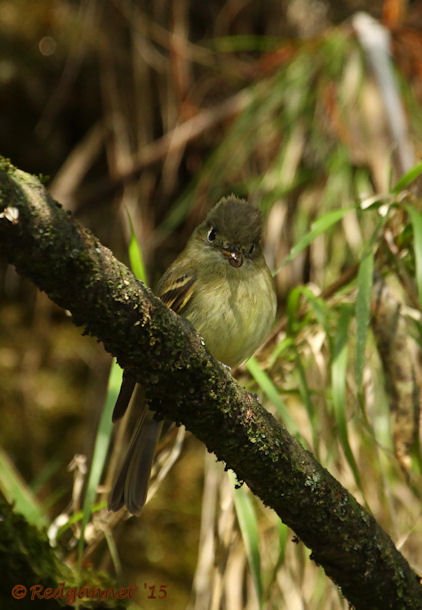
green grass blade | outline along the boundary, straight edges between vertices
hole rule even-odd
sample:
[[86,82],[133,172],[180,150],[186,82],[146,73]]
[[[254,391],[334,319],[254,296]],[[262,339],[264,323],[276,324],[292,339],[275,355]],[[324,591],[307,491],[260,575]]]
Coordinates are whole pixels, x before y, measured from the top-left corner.
[[104,408],[100,420],[96,437],[95,444],[83,506],[83,516],[78,551],[79,564],[81,562],[84,544],[84,530],[91,516],[99,482],[102,475],[110,443],[113,425],[112,420],[112,413],[120,388],[122,377],[122,371],[115,361],[113,361],[109,377],[107,394]]
[[285,354],[288,358],[289,351],[296,347],[294,341],[291,337],[285,337],[278,342],[275,346],[268,360],[268,366],[270,370],[275,363],[275,362]]
[[287,408],[277,388],[271,379],[261,367],[258,362],[254,357],[251,357],[246,364],[247,369],[258,385],[262,392],[276,408],[284,423],[291,433],[297,434],[299,431],[294,421],[291,417]]
[[[82,523],[84,516],[83,510],[81,510],[71,514],[66,522],[58,528],[56,536],[56,542],[64,534],[76,524]],[[94,514],[106,508],[108,504],[103,500],[91,506],[91,514]]]
[[138,241],[136,235],[131,217],[128,210],[127,215],[130,228],[130,238],[128,247],[128,251],[130,264],[131,269],[136,278],[142,281],[146,284],[148,284],[146,270],[143,257],[142,250]]
[[296,286],[290,290],[288,296],[286,305],[287,327],[288,335],[296,335],[300,330],[303,325],[303,320],[301,320],[300,314],[302,294],[302,290],[303,286]]
[[[258,523],[256,513],[250,495],[243,486],[233,490],[235,509],[242,537],[245,547],[251,573],[254,583],[260,609],[262,608],[263,600],[263,590],[260,553],[259,546],[259,538]],[[234,486],[236,485],[236,480],[234,475],[230,473],[231,478]]]
[[353,312],[350,307],[345,306],[341,310],[336,330],[335,342],[333,348],[331,364],[331,378],[332,400],[339,439],[346,458],[353,473],[357,485],[362,489],[360,473],[350,445],[348,428],[346,402],[346,381],[348,358],[348,349],[349,327]]
[[276,583],[280,568],[285,564],[286,553],[289,537],[289,528],[279,519],[274,523],[275,532],[278,536],[278,554],[274,562],[272,562],[269,574],[266,577],[266,588],[269,592],[275,583]]
[[299,351],[298,350],[295,365],[295,376],[297,380],[297,385],[301,399],[306,409],[311,429],[312,437],[312,447],[314,452],[318,455],[319,443],[320,437],[318,427],[318,420],[311,394],[311,389],[308,384],[305,369],[301,360]]
[[372,249],[366,252],[361,261],[359,268],[357,279],[357,293],[355,313],[356,317],[356,366],[355,375],[358,392],[361,391],[365,361],[365,356],[366,344],[370,319],[370,308],[372,292],[374,261],[374,255]]
[[14,504],[14,510],[24,516],[28,522],[39,528],[47,527],[48,523],[47,518],[37,500],[17,470],[4,450],[0,448],[0,489],[9,503]]
[[132,234],[129,243],[128,249],[129,253],[130,267],[136,278],[142,281],[147,285],[147,280],[146,271],[143,260],[142,253],[137,240],[134,234]]
[[413,230],[413,243],[415,260],[416,274],[416,281],[419,299],[419,301],[422,305],[422,213],[411,206],[405,206],[409,215]]
[[327,322],[329,309],[326,302],[321,298],[314,294],[308,286],[301,285],[292,289],[289,294],[286,311],[288,318],[288,328],[290,332],[296,332],[307,323],[305,319],[298,323],[298,319],[300,318],[302,299],[305,299],[314,313],[316,319],[322,328],[327,331]]
[[397,194],[408,187],[411,184],[420,176],[422,175],[422,161],[415,165],[400,178],[392,188],[391,191],[393,194]]
[[312,223],[310,231],[305,234],[291,249],[289,254],[283,262],[280,268],[290,262],[302,251],[308,246],[320,235],[325,232],[342,219],[343,217],[354,208],[342,208],[340,209],[332,210],[319,217],[316,221]]
[[279,544],[279,552],[276,564],[277,569],[284,563],[286,552],[289,534],[289,529],[280,519],[277,523],[278,534]]

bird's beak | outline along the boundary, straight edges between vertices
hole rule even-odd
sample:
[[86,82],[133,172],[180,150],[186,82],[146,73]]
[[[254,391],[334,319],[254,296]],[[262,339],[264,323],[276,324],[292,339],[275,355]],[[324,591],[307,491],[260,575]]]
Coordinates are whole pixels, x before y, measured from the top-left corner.
[[223,256],[225,256],[228,260],[229,264],[234,267],[241,267],[243,263],[243,257],[242,253],[238,250],[233,248],[223,248],[222,250]]

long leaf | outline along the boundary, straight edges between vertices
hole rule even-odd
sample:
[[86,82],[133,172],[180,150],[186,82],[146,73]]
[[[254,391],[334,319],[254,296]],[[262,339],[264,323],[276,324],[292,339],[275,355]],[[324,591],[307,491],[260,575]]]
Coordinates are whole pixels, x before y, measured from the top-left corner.
[[370,316],[370,307],[373,278],[374,260],[374,256],[372,248],[363,257],[360,264],[357,279],[357,287],[358,289],[356,303],[356,375],[356,382],[359,393],[362,385],[363,374],[365,363],[365,352]]
[[257,383],[261,390],[273,404],[279,413],[284,423],[290,432],[295,434],[299,432],[298,428],[294,421],[291,417],[287,408],[277,388],[273,382],[263,369],[260,366],[257,360],[253,357],[252,357],[245,363],[248,370]]
[[308,302],[310,307],[313,311],[317,320],[321,327],[327,331],[327,322],[329,310],[326,302],[322,298],[317,296],[307,285],[299,285],[291,290],[287,302],[287,312],[290,331],[294,332],[297,325],[297,321],[300,311],[300,306],[302,301],[302,297]]
[[348,342],[350,321],[353,313],[349,307],[343,307],[340,314],[336,330],[336,336],[333,348],[331,364],[331,376],[332,398],[336,423],[340,441],[345,455],[358,486],[362,489],[360,473],[350,445],[347,419],[346,398],[346,381],[348,358]]
[[305,369],[302,363],[299,351],[297,351],[297,355],[295,363],[295,375],[300,396],[307,412],[312,434],[312,443],[313,451],[318,455],[319,442],[320,440],[318,426],[318,420],[317,415],[311,394],[312,391],[308,384]]
[[[235,509],[242,537],[245,547],[249,565],[255,588],[259,604],[259,608],[262,608],[263,598],[263,590],[260,553],[259,546],[259,537],[257,517],[250,495],[244,487],[233,489]],[[236,481],[234,475],[229,473],[235,486]]]
[[289,254],[283,262],[282,267],[293,259],[316,239],[320,235],[325,232],[339,221],[349,212],[354,208],[342,208],[330,211],[325,214],[312,223],[310,231],[303,236],[291,249]]
[[415,165],[400,178],[392,188],[391,191],[393,194],[397,194],[408,187],[412,183],[420,176],[422,175],[422,162],[420,162]]
[[416,274],[416,281],[420,303],[422,304],[422,213],[411,206],[406,206],[406,208],[410,218],[413,230],[413,243],[415,260]]
[[127,213],[130,229],[130,239],[128,249],[130,265],[132,271],[136,278],[142,281],[146,284],[148,283],[147,279],[147,275],[142,252],[139,242],[137,239],[136,234],[132,220],[128,210],[127,209]]
[[115,361],[113,361],[109,377],[107,393],[105,405],[102,412],[96,437],[95,444],[83,506],[83,516],[78,551],[79,562],[81,562],[84,544],[84,530],[91,516],[99,482],[102,475],[110,443],[113,425],[112,420],[112,413],[120,388],[122,377],[122,371]]
[[19,473],[14,466],[7,454],[0,447],[0,489],[9,503],[13,503],[15,510],[24,516],[28,522],[40,528],[47,526],[48,521],[39,504],[36,498]]

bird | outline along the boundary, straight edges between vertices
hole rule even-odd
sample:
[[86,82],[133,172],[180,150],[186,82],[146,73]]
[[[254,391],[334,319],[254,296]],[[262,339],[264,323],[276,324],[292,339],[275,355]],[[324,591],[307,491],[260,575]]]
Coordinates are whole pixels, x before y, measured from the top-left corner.
[[[190,322],[202,338],[208,351],[218,360],[228,367],[235,367],[250,357],[262,343],[272,328],[276,312],[276,297],[273,279],[264,257],[262,246],[262,217],[258,208],[246,200],[232,194],[221,199],[211,208],[204,221],[197,226],[184,249],[164,273],[157,285],[156,293],[167,306]],[[145,504],[155,448],[163,426],[146,407],[138,409],[137,420],[127,451],[113,486],[109,500],[109,509],[116,512],[124,505],[131,514],[139,514]],[[120,392],[113,411],[113,421],[120,419],[126,411],[136,385],[134,378],[124,372]]]

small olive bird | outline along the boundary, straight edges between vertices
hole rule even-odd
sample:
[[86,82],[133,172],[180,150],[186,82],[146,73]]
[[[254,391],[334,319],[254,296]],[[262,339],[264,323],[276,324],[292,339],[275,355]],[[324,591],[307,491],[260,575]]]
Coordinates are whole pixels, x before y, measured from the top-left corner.
[[[158,284],[156,293],[166,305],[189,321],[203,338],[207,348],[214,357],[232,368],[250,357],[264,340],[273,325],[276,309],[276,299],[272,277],[264,257],[261,244],[262,222],[260,211],[247,201],[231,195],[220,200],[211,210],[205,219],[194,231],[185,248],[163,275]],[[161,424],[144,408],[140,412],[127,452],[113,487],[109,502],[109,508],[115,511],[125,505],[132,514],[138,514],[145,503],[155,447],[161,431]],[[135,387],[135,380],[124,374],[121,388],[113,413],[113,421],[119,419],[125,412]]]

